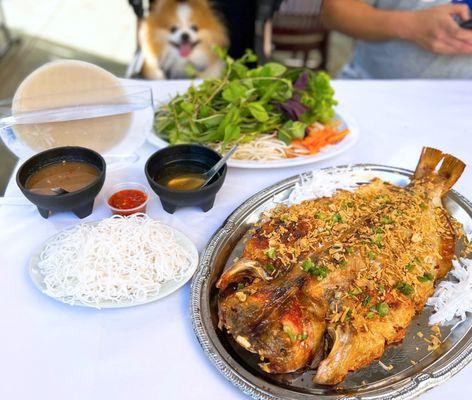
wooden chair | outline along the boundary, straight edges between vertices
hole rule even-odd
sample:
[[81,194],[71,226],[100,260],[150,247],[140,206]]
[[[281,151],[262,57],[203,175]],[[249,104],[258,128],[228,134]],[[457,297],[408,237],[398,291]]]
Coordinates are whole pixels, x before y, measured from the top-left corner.
[[278,12],[275,13],[271,22],[271,38],[272,50],[279,50],[290,51],[294,57],[300,52],[303,54],[303,66],[307,66],[310,51],[315,50],[319,50],[322,59],[316,69],[326,69],[328,58],[329,31],[322,27],[319,17],[322,1],[310,0],[285,0],[282,4]]

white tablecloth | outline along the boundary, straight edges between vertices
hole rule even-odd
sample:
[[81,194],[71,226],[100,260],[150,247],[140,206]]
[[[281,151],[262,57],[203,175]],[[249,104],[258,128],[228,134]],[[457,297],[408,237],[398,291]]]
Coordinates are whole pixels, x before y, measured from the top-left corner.
[[[189,300],[189,285],[167,298],[152,304],[127,309],[97,310],[64,305],[41,294],[28,279],[27,266],[30,255],[47,238],[60,230],[79,222],[73,215],[61,214],[43,220],[33,207],[2,206],[0,213],[0,399],[90,400],[95,399],[240,399],[245,396],[223,378],[207,359],[192,332],[188,308]],[[336,81],[335,86],[340,104],[356,118],[359,124],[361,136],[357,145],[347,153],[316,165],[283,169],[255,170],[230,170],[213,209],[207,214],[195,209],[182,209],[171,215],[164,212],[155,197],[150,203],[147,213],[187,233],[201,251],[213,233],[240,203],[264,187],[302,171],[324,166],[366,162],[414,168],[423,145],[433,146],[453,154],[472,166],[472,81]],[[145,181],[143,167],[145,160],[155,149],[147,143],[140,151],[141,160],[127,169],[109,173],[92,215],[85,220],[96,220],[109,216],[103,197],[106,187],[116,181],[131,180]],[[469,389],[472,376],[472,366],[468,366],[450,381],[424,395],[423,399],[470,399]],[[162,82],[152,84],[158,99],[187,87],[185,82]],[[472,198],[472,168],[468,167],[455,188],[468,198]],[[18,190],[12,178],[7,191],[8,196],[18,195]]]

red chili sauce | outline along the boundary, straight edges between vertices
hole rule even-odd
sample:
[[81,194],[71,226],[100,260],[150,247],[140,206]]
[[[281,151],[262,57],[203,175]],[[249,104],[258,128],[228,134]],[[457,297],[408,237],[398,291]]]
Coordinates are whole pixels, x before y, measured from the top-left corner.
[[146,209],[146,205],[147,195],[140,190],[130,189],[127,189],[116,192],[108,199],[108,204],[116,210],[112,210],[113,214],[126,215],[130,215],[136,213],[143,213]]

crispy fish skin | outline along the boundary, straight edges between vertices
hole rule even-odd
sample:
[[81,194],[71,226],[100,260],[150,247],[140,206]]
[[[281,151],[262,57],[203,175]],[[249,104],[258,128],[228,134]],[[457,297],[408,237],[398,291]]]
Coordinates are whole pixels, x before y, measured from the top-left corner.
[[414,315],[422,310],[427,299],[433,293],[435,281],[445,276],[450,269],[455,246],[455,232],[449,216],[442,206],[442,198],[462,174],[464,163],[435,149],[424,148],[410,186],[403,188],[376,179],[352,192],[339,191],[333,197],[308,201],[289,207],[281,206],[272,211],[270,217],[257,226],[246,244],[242,259],[222,275],[217,284],[219,291],[219,327],[227,331],[244,348],[259,355],[261,359],[260,368],[269,373],[285,373],[307,368],[317,368],[314,378],[316,384],[334,385],[342,381],[349,372],[363,367],[381,356],[388,345],[402,340]]

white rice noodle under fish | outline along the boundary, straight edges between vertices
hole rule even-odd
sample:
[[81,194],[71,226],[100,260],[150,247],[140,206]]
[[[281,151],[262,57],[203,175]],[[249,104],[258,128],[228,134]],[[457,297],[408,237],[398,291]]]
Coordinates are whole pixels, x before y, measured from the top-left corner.
[[375,175],[368,171],[349,168],[339,168],[327,170],[313,170],[310,174],[300,177],[300,181],[296,184],[289,197],[288,204],[297,204],[307,200],[311,200],[323,197],[331,197],[339,190],[353,191],[359,184],[367,182],[374,178]]
[[463,258],[457,260],[453,260],[453,267],[448,276],[454,278],[454,281],[445,280],[439,283],[436,289],[433,297],[429,298],[427,304],[433,307],[435,313],[431,315],[429,322],[431,325],[438,324],[442,325],[463,322],[466,318],[466,314],[472,312],[472,260]]

